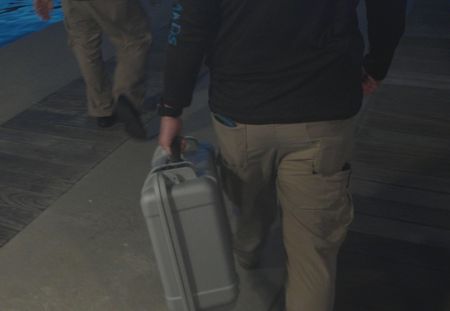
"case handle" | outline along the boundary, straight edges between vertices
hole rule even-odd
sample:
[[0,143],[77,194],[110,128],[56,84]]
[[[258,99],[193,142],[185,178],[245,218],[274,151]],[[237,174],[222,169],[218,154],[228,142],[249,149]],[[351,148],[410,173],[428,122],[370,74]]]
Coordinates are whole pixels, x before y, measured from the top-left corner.
[[[193,137],[189,136],[182,137],[178,137],[172,144],[174,148],[173,153],[177,156],[172,157],[159,146],[155,150],[152,160],[152,165],[151,173],[163,170],[178,164],[182,166],[182,163],[188,163],[182,156],[183,153],[189,153],[194,152],[198,149],[199,145],[198,140]],[[185,149],[181,153],[181,139],[186,144]]]
[[182,136],[176,136],[173,140],[171,144],[171,154],[169,158],[169,160],[171,163],[182,162],[181,153]]

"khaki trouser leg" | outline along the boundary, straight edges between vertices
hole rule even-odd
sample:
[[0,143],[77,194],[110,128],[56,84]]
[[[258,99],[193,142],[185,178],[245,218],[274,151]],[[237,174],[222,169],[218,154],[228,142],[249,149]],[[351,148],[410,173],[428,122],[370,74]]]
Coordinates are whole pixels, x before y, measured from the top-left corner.
[[280,162],[278,168],[277,191],[283,212],[283,240],[287,255],[287,264],[288,278],[286,286],[286,311],[308,310],[323,311],[332,311],[334,301],[336,266],[338,251],[345,237],[347,228],[353,217],[353,209],[348,189],[349,177],[350,173],[348,163],[350,156],[352,128],[352,119],[343,121],[317,122],[300,125],[298,129],[290,134],[286,133],[285,137],[294,137],[303,131],[311,145],[308,149],[287,150]]
[[80,1],[63,0],[62,3],[65,16],[65,25],[68,35],[69,41],[69,45],[72,49],[78,62],[86,87],[88,107],[88,115],[96,117],[111,115],[113,109],[112,102],[112,91],[111,83],[106,71],[102,56],[101,46],[102,38],[102,30],[99,24],[95,20],[91,13],[90,2]]
[[[255,192],[242,192],[253,187],[260,188],[269,184],[271,178],[276,179],[277,196],[282,208],[283,240],[287,256],[286,311],[331,311],[333,307],[337,255],[353,216],[351,199],[347,190],[350,172],[346,164],[350,156],[352,129],[352,120],[279,125],[240,125],[236,128],[228,128],[214,121],[222,157],[228,169],[240,178],[230,195],[239,197],[252,196],[256,203]],[[260,232],[252,231],[260,225],[252,224],[250,215],[242,225],[242,232],[251,236],[261,237]],[[243,214],[249,208],[254,216],[262,206],[242,205]],[[236,236],[244,248],[247,242],[244,236]],[[240,193],[237,188],[245,185]],[[261,223],[257,216],[253,221]],[[259,170],[262,174],[249,172]],[[247,202],[241,198],[240,203]]]
[[[107,116],[112,114],[113,104],[119,95],[126,95],[136,108],[140,109],[144,99],[146,88],[146,78],[148,55],[151,42],[150,27],[142,8],[137,0],[107,0],[83,1],[63,0],[63,5],[65,16],[65,23],[69,36],[69,42],[79,63],[86,85],[88,101],[88,111],[91,116]],[[117,62],[114,77],[113,87],[106,72],[101,53],[101,42],[102,32],[106,33],[116,48]]]
[[[263,166],[261,159],[268,159],[263,163],[271,163],[270,158],[275,155],[270,153],[262,154],[264,149],[252,144],[247,139],[247,128],[244,124],[234,128],[228,128],[212,118],[218,139],[222,162],[222,173],[224,189],[230,199],[239,209],[240,214],[237,220],[234,242],[234,250],[243,260],[249,263],[259,256],[265,242],[266,237],[276,214],[275,179],[270,165]],[[270,132],[258,131],[259,137],[255,137],[255,141],[264,142],[264,136]]]
[[113,91],[113,95],[116,100],[119,95],[124,95],[129,99],[136,109],[140,110],[145,97],[147,77],[149,51],[151,43],[150,25],[142,7],[137,0],[98,0],[92,2],[95,18],[116,48],[116,59],[117,63],[114,75]]
[[239,208],[240,214],[237,222],[236,231],[234,238],[234,248],[236,253],[242,258],[250,263],[255,257],[259,256],[264,244],[269,229],[275,215],[276,201],[274,193],[274,179],[270,168],[261,166],[259,159],[261,157],[271,157],[270,154],[263,155],[258,154],[260,150],[256,149],[254,159],[249,157],[247,152],[248,148],[246,136],[248,131],[244,125],[240,125],[236,128],[230,129],[215,121],[214,123],[218,138],[222,161],[222,172],[225,190],[232,202]]

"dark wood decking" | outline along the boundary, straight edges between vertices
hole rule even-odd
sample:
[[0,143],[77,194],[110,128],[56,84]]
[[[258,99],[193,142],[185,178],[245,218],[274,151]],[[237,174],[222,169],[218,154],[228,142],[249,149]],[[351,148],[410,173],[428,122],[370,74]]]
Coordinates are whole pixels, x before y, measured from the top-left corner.
[[449,250],[390,239],[377,236],[351,232],[343,247],[339,260],[336,302],[336,311],[450,311],[450,269],[449,264],[450,254]]
[[368,100],[363,110],[356,139],[353,183],[352,188],[356,212],[349,236],[343,247],[339,261],[336,311],[450,311],[450,17],[450,0],[417,0],[408,20],[407,31],[399,47],[389,75],[379,92]]
[[[32,221],[53,202],[68,190],[102,160],[128,139],[121,124],[107,129],[100,129],[96,126],[95,119],[87,117],[83,82],[80,78],[59,90],[0,126],[0,246],[3,245]],[[144,120],[148,123],[154,115],[153,111],[161,90],[161,77],[162,35],[159,41],[154,40],[150,69],[150,79],[148,89],[148,98],[144,106]],[[113,68],[114,64],[110,63],[108,67]]]
[[450,12],[450,2],[445,0],[417,0],[414,9],[408,19],[407,31],[399,47],[389,75],[379,92],[367,102],[362,114],[356,139],[354,169],[354,180],[352,188],[355,198],[357,214],[353,230],[416,243],[450,248],[450,39],[450,18],[443,16],[443,12]]

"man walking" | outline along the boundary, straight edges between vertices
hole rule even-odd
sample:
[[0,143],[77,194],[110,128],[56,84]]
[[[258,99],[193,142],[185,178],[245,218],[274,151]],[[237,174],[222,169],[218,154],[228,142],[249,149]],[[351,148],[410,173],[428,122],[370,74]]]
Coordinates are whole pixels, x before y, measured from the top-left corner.
[[[69,39],[69,44],[76,57],[86,85],[88,108],[88,114],[96,118],[98,127],[110,127],[116,123],[115,106],[118,100],[122,106],[119,112],[125,119],[127,130],[130,123],[133,127],[131,134],[135,136],[145,136],[138,114],[144,100],[146,88],[146,67],[151,40],[149,23],[138,0],[61,0],[65,18],[65,25]],[[113,83],[109,79],[102,56],[101,46],[103,33],[107,34],[116,49],[116,66]],[[49,19],[53,4],[53,0],[34,0],[35,9],[38,15],[45,20]]]
[[363,59],[363,41],[359,32],[356,12],[357,0],[178,0],[174,6],[167,59],[163,97],[159,110],[161,117],[160,145],[168,151],[175,136],[180,135],[182,126],[180,116],[184,108],[190,105],[197,74],[204,58],[210,70],[210,84],[209,103],[217,136],[226,192],[241,210],[234,242],[234,251],[240,264],[249,269],[257,267],[269,228],[274,219],[278,201],[282,209],[283,241],[287,256],[286,311],[331,311],[333,307],[337,255],[353,216],[353,209],[348,189],[350,166],[353,118],[360,109],[363,93],[369,94],[375,90],[388,71],[395,49],[404,30],[405,0],[366,0],[370,43],[369,52]]

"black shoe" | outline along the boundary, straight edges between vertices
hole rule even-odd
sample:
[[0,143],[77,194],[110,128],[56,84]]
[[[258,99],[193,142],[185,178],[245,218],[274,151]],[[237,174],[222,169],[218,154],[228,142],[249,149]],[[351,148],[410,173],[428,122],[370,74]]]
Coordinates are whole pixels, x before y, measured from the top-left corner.
[[103,128],[107,128],[112,126],[116,123],[117,119],[115,115],[111,115],[111,116],[98,117],[96,118],[98,127]]
[[147,133],[140,118],[139,112],[135,109],[129,100],[124,96],[119,96],[117,104],[116,112],[119,120],[125,124],[125,130],[128,134],[130,136],[136,139],[143,140],[147,139]]

